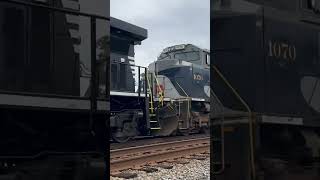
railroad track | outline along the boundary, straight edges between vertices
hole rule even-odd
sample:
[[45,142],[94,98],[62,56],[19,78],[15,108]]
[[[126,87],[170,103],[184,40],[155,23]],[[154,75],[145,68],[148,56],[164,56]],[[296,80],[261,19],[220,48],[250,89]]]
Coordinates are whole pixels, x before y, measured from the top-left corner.
[[175,141],[189,140],[190,139],[200,138],[211,137],[205,134],[192,134],[190,135],[182,136],[178,136],[160,137],[149,137],[145,138],[131,139],[130,141],[122,143],[110,143],[110,150],[112,150],[126,148],[140,146],[148,145],[157,143],[161,143]]
[[110,151],[110,174],[116,174],[123,170],[130,169],[139,169],[147,165],[150,165],[175,159],[177,158],[186,157],[196,154],[205,153],[209,153],[209,148],[210,144],[209,137],[205,137],[203,138],[199,138],[184,140],[167,142],[157,143],[146,145],[132,147],[119,149],[115,149]]

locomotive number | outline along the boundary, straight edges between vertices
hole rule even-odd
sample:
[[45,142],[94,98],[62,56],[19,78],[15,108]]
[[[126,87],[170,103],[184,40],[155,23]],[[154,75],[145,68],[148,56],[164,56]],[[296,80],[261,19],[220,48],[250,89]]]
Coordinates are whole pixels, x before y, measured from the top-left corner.
[[280,59],[281,58],[290,62],[292,62],[296,60],[296,47],[287,43],[279,42],[275,42],[269,41],[269,55],[270,57],[274,57],[278,59]]
[[202,81],[203,79],[203,77],[199,74],[194,74],[194,80]]

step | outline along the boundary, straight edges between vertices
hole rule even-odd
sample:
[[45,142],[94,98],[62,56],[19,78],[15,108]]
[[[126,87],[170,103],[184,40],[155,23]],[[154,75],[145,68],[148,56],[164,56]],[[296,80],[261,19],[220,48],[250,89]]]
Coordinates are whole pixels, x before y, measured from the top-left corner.
[[151,123],[158,123],[158,121],[148,121]]
[[157,115],[155,114],[149,114],[149,116],[154,117]]
[[152,128],[149,129],[153,130],[161,130],[161,128],[159,127],[156,127]]

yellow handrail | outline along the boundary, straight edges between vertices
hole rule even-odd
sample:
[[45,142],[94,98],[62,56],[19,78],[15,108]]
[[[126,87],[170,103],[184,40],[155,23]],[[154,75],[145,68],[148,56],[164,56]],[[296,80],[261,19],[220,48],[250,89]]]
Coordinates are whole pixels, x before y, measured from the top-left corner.
[[255,165],[254,148],[254,141],[253,126],[254,120],[252,112],[249,106],[248,105],[242,98],[239,94],[231,85],[228,81],[219,70],[216,66],[212,65],[213,68],[222,79],[224,82],[231,90],[240,101],[245,107],[247,109],[249,116],[248,114],[249,126],[249,130],[250,148],[250,156],[251,162],[250,162],[252,170],[252,174],[254,180],[256,176],[255,173]]

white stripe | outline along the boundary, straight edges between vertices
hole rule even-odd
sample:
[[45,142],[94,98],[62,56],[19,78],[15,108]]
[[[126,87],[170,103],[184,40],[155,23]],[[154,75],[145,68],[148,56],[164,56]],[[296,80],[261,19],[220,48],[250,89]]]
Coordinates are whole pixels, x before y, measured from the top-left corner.
[[[164,98],[164,101],[179,101],[179,99],[167,98],[168,97]],[[192,101],[199,101],[204,102],[205,100],[206,99],[195,98],[191,98]],[[183,100],[187,100],[190,98],[186,97],[181,97],[180,101]],[[154,98],[155,101],[158,101],[160,99],[158,98]]]
[[205,101],[205,99],[199,98],[192,98],[192,101],[203,101],[201,102]]
[[[125,92],[111,91],[110,90],[110,95],[125,96],[131,96],[138,97],[138,93]],[[141,97],[145,97],[145,93],[141,93],[140,95]]]

